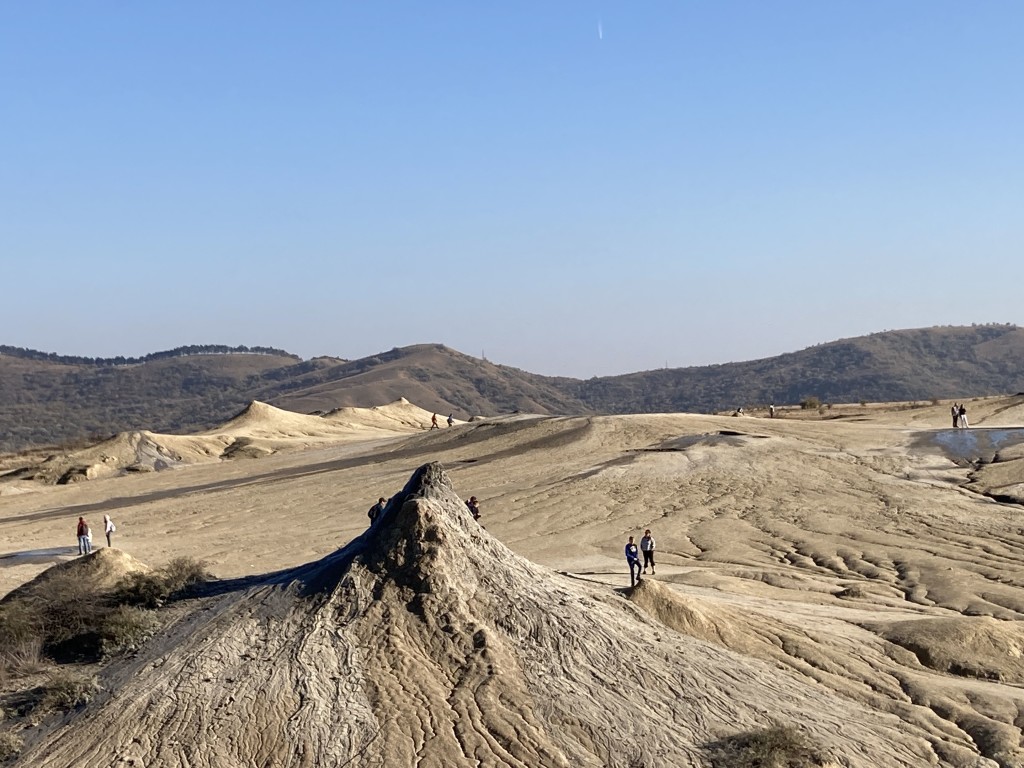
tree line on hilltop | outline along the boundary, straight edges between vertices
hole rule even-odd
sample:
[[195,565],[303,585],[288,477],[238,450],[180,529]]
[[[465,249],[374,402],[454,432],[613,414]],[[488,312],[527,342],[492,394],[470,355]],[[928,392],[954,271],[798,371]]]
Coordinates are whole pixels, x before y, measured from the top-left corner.
[[254,354],[285,357],[300,361],[299,356],[277,348],[260,346],[208,345],[182,345],[170,350],[152,353],[139,357],[118,356],[111,358],[102,358],[62,355],[24,348],[0,345],[0,355],[32,360],[71,365],[108,366],[134,365],[159,360],[197,355],[238,354]]

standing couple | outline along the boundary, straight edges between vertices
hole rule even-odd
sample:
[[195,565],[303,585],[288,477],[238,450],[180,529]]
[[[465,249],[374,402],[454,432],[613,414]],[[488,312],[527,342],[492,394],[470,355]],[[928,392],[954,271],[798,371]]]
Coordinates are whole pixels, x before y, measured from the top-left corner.
[[955,403],[951,406],[952,428],[969,428],[967,417],[967,410],[964,404],[959,404]]
[[[625,556],[630,569],[631,587],[641,580],[641,573],[647,573],[648,565],[651,569],[651,575],[655,574],[655,542],[650,529],[646,529],[638,547],[634,542],[634,537],[630,536],[625,547]],[[642,566],[639,556],[641,552],[643,556]]]
[[[79,517],[76,531],[77,535],[79,551],[79,555],[86,555],[92,553],[92,532],[88,523],[83,517]],[[104,515],[104,531],[106,538],[108,547],[112,547],[112,534],[116,531],[116,527],[108,515]]]

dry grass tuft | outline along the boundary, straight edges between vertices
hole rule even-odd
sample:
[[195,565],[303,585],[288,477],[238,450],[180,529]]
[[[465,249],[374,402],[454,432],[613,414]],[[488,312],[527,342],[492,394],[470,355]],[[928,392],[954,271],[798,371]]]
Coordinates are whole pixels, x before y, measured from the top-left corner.
[[828,757],[824,750],[810,742],[806,736],[793,726],[775,724],[764,729],[736,734],[722,739],[708,746],[708,753],[712,768],[820,768],[828,763]]

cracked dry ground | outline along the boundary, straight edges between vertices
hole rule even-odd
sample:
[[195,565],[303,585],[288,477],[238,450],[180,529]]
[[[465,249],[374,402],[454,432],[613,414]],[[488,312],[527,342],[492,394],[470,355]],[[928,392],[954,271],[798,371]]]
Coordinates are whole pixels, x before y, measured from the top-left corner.
[[[263,480],[216,488],[216,499],[168,487],[165,498],[148,495],[133,511],[141,534],[171,508],[201,510],[190,523],[190,554],[215,553],[213,570],[226,577],[297,567],[228,594],[204,599],[138,657],[109,667],[104,698],[31,744],[23,765],[309,765],[350,763],[364,765],[706,765],[703,744],[775,721],[798,724],[842,766],[1020,766],[1024,711],[1024,525],[1020,510],[963,487],[970,473],[941,454],[913,447],[920,431],[890,423],[849,424],[674,416],[521,419],[467,425],[446,435],[419,436],[360,460],[349,452],[335,470],[319,451],[316,472],[303,472],[297,459],[258,462]],[[229,531],[233,506],[260,520],[262,534],[287,541],[326,536],[331,525],[353,544],[306,566],[308,543],[249,563],[246,534]],[[389,525],[358,537],[365,509],[379,491],[391,495],[418,460],[440,459],[448,474],[406,490],[413,500],[389,507]],[[630,594],[620,553],[624,537],[650,527],[659,542],[659,573]],[[447,482],[482,499],[486,532],[465,518]],[[213,509],[225,520],[204,526],[202,510]],[[234,538],[232,555],[216,534]]]

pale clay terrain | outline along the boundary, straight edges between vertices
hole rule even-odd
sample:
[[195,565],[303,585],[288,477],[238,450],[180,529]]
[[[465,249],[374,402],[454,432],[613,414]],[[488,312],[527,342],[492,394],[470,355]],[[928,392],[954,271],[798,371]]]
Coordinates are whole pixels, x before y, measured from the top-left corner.
[[[104,694],[28,744],[19,766],[424,766],[704,766],[709,741],[776,722],[796,725],[829,752],[833,766],[1024,766],[1024,506],[990,499],[1024,500],[1024,435],[992,428],[1024,425],[1024,397],[969,400],[970,434],[949,430],[949,403],[904,409],[848,406],[829,420],[673,414],[562,418],[519,415],[464,423],[426,432],[430,414],[406,402],[308,417],[258,404],[220,430],[188,437],[132,433],[70,457],[55,457],[36,472],[0,483],[0,595],[74,553],[76,518],[85,515],[102,547],[102,514],[116,521],[115,546],[154,567],[182,554],[202,559],[224,583],[213,596],[190,602],[167,631],[101,674]],[[658,540],[658,572],[630,592],[622,547],[649,526]],[[378,496],[394,497],[383,520],[368,531],[366,511]],[[460,498],[480,498],[483,528],[466,514]],[[976,472],[953,461],[957,454],[989,461],[999,459]],[[14,554],[57,547],[65,552],[43,558]],[[88,481],[48,486],[70,470]]]

